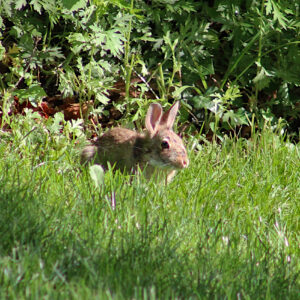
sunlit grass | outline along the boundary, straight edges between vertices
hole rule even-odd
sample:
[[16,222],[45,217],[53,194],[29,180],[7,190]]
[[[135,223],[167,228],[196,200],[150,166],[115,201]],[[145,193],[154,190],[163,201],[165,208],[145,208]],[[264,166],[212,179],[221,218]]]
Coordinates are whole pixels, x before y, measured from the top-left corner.
[[55,140],[38,144],[35,140],[45,141],[50,135],[40,130],[40,136],[32,137],[30,142],[15,135],[7,136],[0,142],[0,230],[1,234],[0,255],[0,298],[27,298],[99,298],[103,299],[116,298],[203,298],[296,299],[299,294],[299,201],[300,197],[299,170],[299,147],[285,141],[280,137],[268,132],[255,136],[250,140],[225,140],[222,146],[210,144],[204,146],[197,152],[190,152],[191,162],[190,167],[177,175],[168,186],[160,185],[153,181],[148,182],[141,178],[130,179],[118,173],[114,175],[108,172],[105,176],[105,186],[98,188],[94,185],[87,170],[81,168],[76,157],[76,145],[72,142],[59,149]]

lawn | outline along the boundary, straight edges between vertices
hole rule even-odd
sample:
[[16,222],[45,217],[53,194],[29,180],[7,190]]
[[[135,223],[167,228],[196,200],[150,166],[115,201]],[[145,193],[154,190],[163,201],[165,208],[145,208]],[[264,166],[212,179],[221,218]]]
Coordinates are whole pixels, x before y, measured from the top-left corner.
[[148,182],[141,176],[130,178],[119,173],[106,172],[104,186],[96,187],[88,171],[80,166],[78,156],[80,148],[75,139],[69,139],[72,129],[68,128],[61,132],[58,121],[47,127],[33,124],[30,118],[26,121],[16,121],[10,132],[1,131],[0,136],[0,298],[15,299],[189,299],[298,299],[300,291],[299,274],[300,269],[299,250],[300,148],[279,135],[266,131],[261,134],[253,134],[252,139],[225,139],[222,144],[204,143],[195,150],[189,141],[190,166],[178,174],[168,186],[152,181]]

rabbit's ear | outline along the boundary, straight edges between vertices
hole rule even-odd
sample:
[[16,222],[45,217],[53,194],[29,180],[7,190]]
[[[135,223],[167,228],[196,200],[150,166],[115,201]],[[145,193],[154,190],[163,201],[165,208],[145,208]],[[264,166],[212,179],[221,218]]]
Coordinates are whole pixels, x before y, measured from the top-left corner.
[[179,107],[179,101],[178,101],[174,104],[173,104],[169,110],[165,112],[161,118],[160,123],[160,125],[165,127],[168,129],[172,129],[174,123]]
[[155,133],[156,133],[162,116],[162,108],[160,104],[156,103],[152,103],[148,109],[146,117],[145,122],[146,127],[152,137]]

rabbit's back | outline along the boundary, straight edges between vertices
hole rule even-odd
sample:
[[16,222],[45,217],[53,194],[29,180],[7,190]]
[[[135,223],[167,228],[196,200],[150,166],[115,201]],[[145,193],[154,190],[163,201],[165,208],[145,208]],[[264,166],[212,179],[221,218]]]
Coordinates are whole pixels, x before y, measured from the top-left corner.
[[115,166],[116,169],[126,170],[130,170],[134,167],[135,163],[133,155],[133,146],[140,134],[131,130],[124,128],[115,128],[110,130],[97,139],[97,141],[92,145],[87,146],[83,151],[82,156],[82,160],[85,162],[93,162],[101,165],[107,170],[108,162],[111,166]]

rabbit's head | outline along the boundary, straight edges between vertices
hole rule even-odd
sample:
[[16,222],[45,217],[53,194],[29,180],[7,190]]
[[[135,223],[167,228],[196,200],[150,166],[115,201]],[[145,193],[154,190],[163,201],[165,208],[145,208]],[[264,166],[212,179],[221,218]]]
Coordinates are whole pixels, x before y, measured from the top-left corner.
[[151,165],[155,167],[170,169],[179,169],[186,168],[189,164],[186,149],[181,138],[176,134],[174,132],[172,128],[179,108],[179,102],[176,102],[169,110],[164,113],[160,104],[156,103],[151,104],[147,112],[145,123],[147,131],[147,145],[142,145],[147,149],[143,154],[146,161]]

